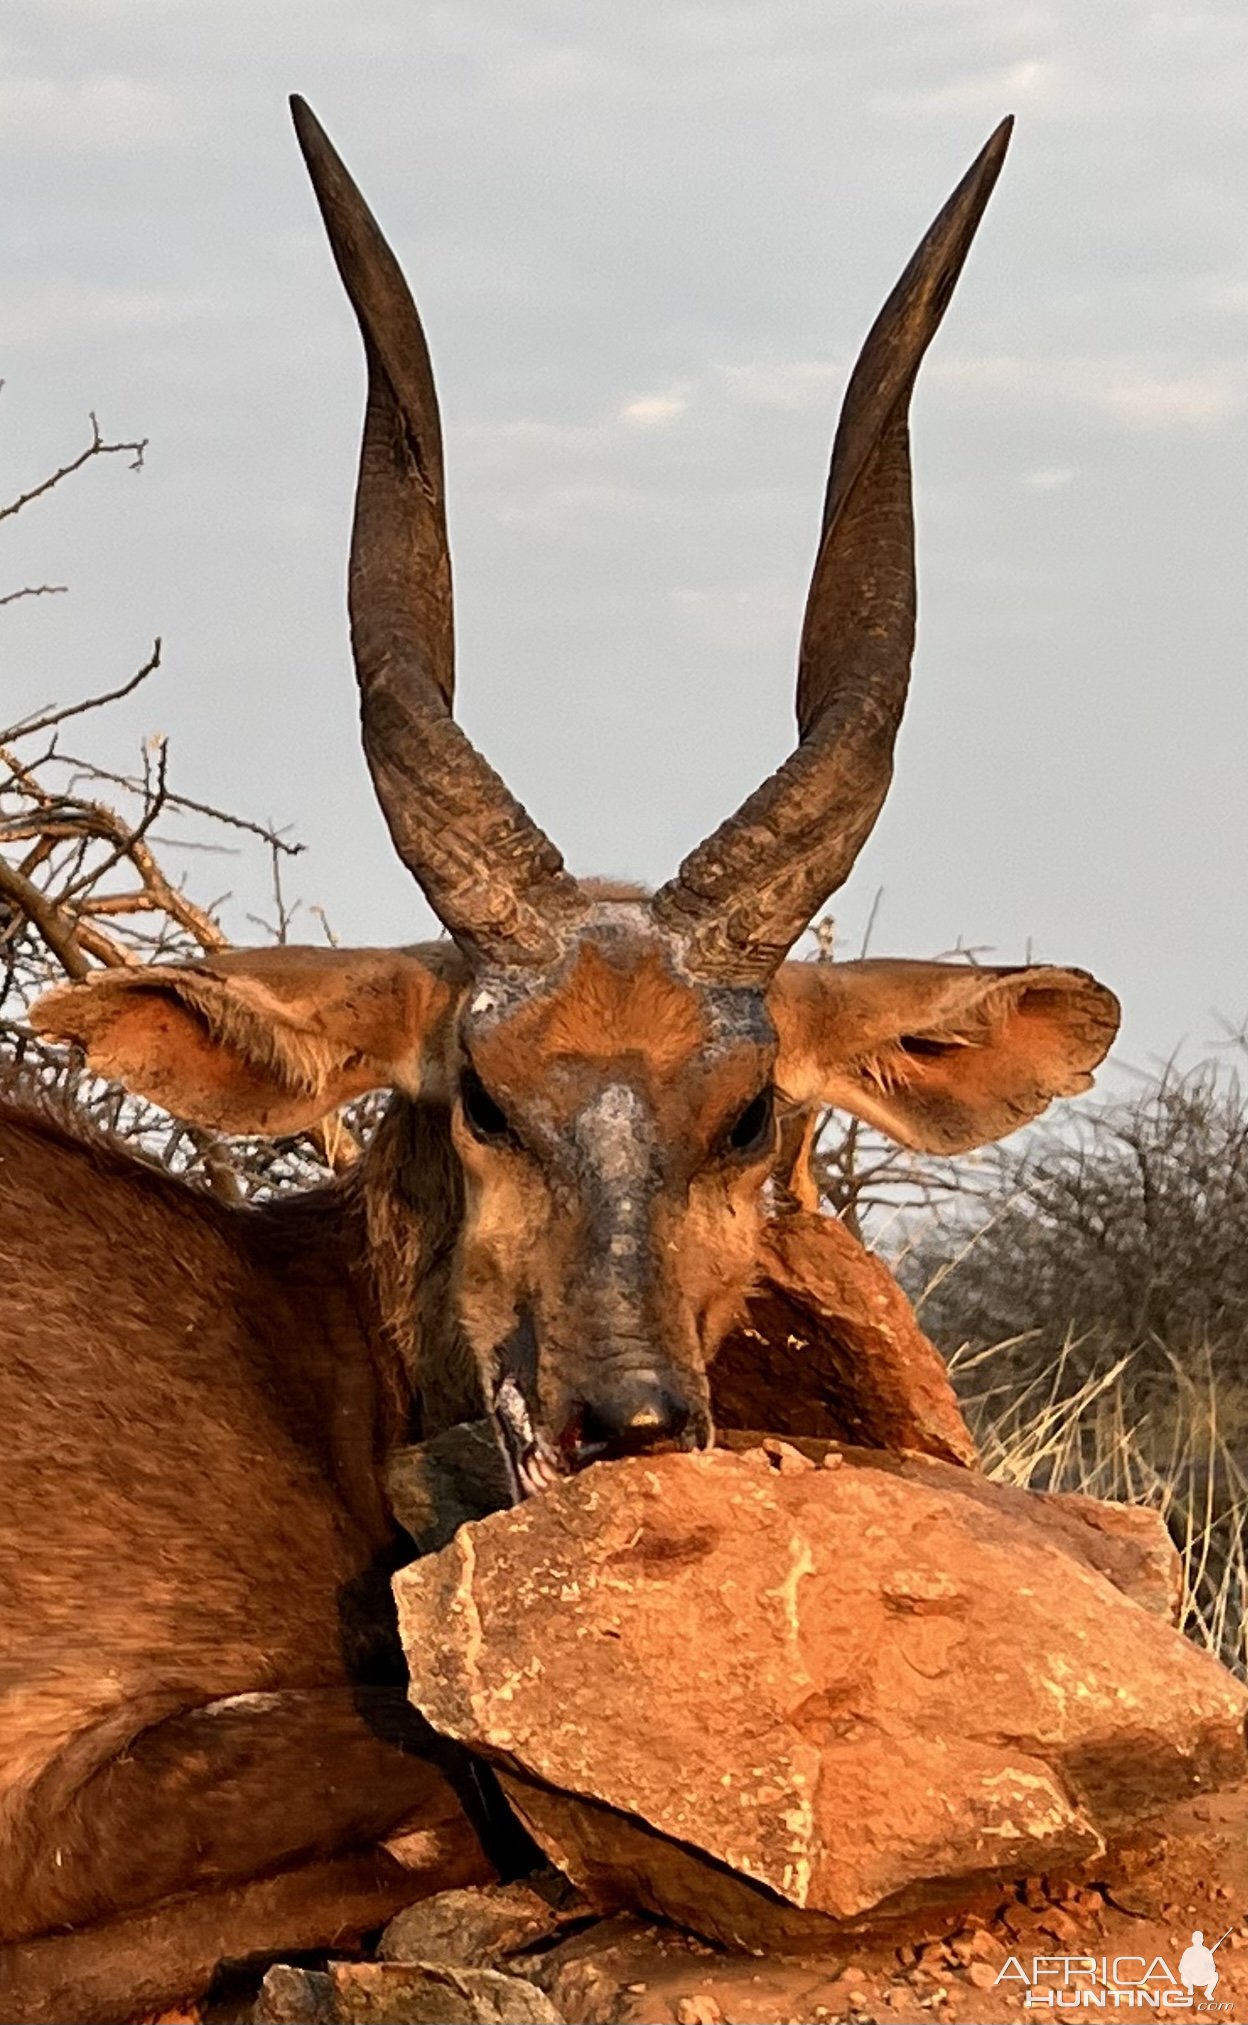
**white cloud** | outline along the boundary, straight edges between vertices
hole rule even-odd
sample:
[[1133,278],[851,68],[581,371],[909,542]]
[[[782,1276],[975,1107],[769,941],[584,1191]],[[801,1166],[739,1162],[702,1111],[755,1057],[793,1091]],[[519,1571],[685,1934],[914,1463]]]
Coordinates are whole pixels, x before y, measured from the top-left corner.
[[6,343],[10,349],[36,346],[75,345],[94,335],[110,337],[226,321],[230,313],[216,297],[172,289],[130,288],[51,279],[27,284],[6,315]]
[[1005,354],[938,358],[928,368],[929,383],[972,393],[1018,396],[1036,404],[1091,408],[1129,430],[1190,429],[1226,419],[1244,407],[1246,372],[1240,365],[1204,364],[1192,367],[1163,354],[1119,354],[1106,356],[1050,357]]
[[746,404],[795,410],[826,405],[830,396],[843,386],[849,370],[847,361],[832,359],[749,364],[717,367],[716,371],[723,388],[731,399]]
[[632,426],[649,429],[665,427],[678,420],[685,412],[688,404],[686,396],[674,392],[666,394],[637,397],[623,406],[619,412],[619,419]]
[[1021,105],[1034,106],[1055,99],[1061,81],[1057,66],[1047,60],[1033,57],[995,69],[972,73],[935,85],[904,91],[889,90],[875,94],[868,102],[871,110],[893,118],[925,118],[980,114],[1000,117]]
[[926,384],[994,393],[1014,393],[1040,389],[1043,384],[1044,362],[1009,354],[950,354],[933,357],[924,368]]
[[185,136],[190,123],[188,113],[168,92],[120,73],[73,78],[11,74],[0,80],[0,131],[6,151],[34,148],[41,153],[51,149],[66,153],[132,153],[169,147]]
[[1099,396],[1100,406],[1130,429],[1141,430],[1196,426],[1225,419],[1244,405],[1243,373],[1221,367],[1184,374],[1151,373],[1134,369],[1104,387]]

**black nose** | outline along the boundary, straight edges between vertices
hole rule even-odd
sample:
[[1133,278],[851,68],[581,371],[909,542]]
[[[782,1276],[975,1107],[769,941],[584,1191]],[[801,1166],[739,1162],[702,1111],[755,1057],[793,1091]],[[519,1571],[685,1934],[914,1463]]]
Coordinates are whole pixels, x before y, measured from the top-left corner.
[[621,1381],[599,1397],[583,1402],[571,1425],[566,1445],[573,1467],[582,1467],[595,1460],[612,1459],[642,1453],[661,1445],[680,1441],[691,1417],[688,1404],[666,1388],[654,1374]]

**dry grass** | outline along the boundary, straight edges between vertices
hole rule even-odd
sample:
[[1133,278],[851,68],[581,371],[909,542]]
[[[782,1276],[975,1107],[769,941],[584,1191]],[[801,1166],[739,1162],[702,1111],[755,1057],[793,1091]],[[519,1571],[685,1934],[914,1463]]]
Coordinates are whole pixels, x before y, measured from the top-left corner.
[[1242,1347],[1248,1332],[1248,1099],[1231,1057],[1181,1073],[1172,1066],[1106,1102],[1062,1113],[978,1158],[968,1193],[894,1232],[894,1268],[915,1300],[924,1328],[944,1350],[990,1474],[1004,1481],[1150,1506],[1160,1512],[1184,1561],[1187,1583],[1183,1629],[1240,1674],[1248,1674],[1246,1528],[1248,1521],[1248,1381]]
[[1161,1514],[1183,1562],[1186,1577],[1181,1630],[1241,1676],[1248,1676],[1246,1526],[1248,1519],[1248,1482],[1239,1451],[1222,1424],[1222,1381],[1216,1381],[1211,1360],[1169,1359],[1173,1384],[1169,1399],[1158,1398],[1155,1382],[1149,1386],[1150,1404],[1140,1407],[1131,1351],[1093,1375],[1078,1375],[1083,1363],[1077,1339],[1068,1339],[1048,1370],[1021,1377],[1017,1339],[980,1349],[961,1348],[949,1361],[967,1420],[979,1442],[986,1472],[996,1481],[1038,1490],[1071,1492],[1153,1508]]

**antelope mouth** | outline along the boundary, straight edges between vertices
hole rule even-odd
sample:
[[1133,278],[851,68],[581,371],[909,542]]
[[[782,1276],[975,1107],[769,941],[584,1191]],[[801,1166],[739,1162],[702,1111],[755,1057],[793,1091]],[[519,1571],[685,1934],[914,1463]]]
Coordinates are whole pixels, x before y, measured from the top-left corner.
[[516,1503],[547,1489],[566,1474],[566,1467],[552,1443],[534,1428],[531,1412],[520,1383],[514,1373],[505,1371],[494,1393],[492,1416],[510,1478]]

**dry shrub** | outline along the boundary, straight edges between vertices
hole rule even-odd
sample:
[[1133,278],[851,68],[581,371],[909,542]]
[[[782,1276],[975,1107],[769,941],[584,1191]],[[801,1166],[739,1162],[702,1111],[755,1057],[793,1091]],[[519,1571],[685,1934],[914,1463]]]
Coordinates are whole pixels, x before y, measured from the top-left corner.
[[1129,1356],[1132,1391],[1142,1401],[1172,1393],[1175,1367],[1205,1361],[1235,1391],[1241,1381],[1248,1303],[1248,1116],[1238,1076],[1229,1066],[1210,1062],[1184,1074],[1171,1067],[1123,1098],[1064,1114],[1030,1132],[1017,1148],[1006,1142],[978,1170],[973,1211],[947,1214],[916,1235],[900,1268],[931,1334],[950,1351],[964,1343],[977,1347],[1014,1339],[1011,1360],[1021,1380],[1062,1360],[1064,1379],[1072,1388]]
[[[301,848],[273,830],[174,791],[165,740],[148,739],[131,774],[115,774],[75,750],[94,713],[135,693],[161,670],[160,640],[136,671],[75,703],[32,709],[0,731],[0,1070],[80,1106],[108,1130],[180,1175],[231,1200],[262,1196],[320,1179],[353,1161],[378,1105],[369,1102],[303,1136],[284,1141],[230,1140],[193,1128],[85,1073],[81,1059],[43,1044],[30,1026],[29,1008],[40,992],[64,978],[154,960],[193,961],[230,945],[221,914],[230,894],[197,900],[187,889],[186,866],[218,865],[246,848],[268,854],[273,898],[271,920],[253,923],[261,941],[285,941],[297,911],[284,897],[283,868]],[[0,509],[0,524],[34,508],[89,466],[122,457],[141,470],[145,443],[106,440],[93,415],[88,446]],[[0,604],[66,593],[63,584],[41,583],[6,591]]]
[[1248,1518],[1248,1387],[1243,1350],[1248,1314],[1248,1116],[1239,1077],[1227,1062],[1208,1062],[1185,1074],[1171,1067],[1124,1097],[1056,1117],[979,1164],[974,1202],[947,1209],[913,1235],[899,1266],[928,1331],[945,1351],[990,1473],[1012,1482],[1151,1505],[1162,1513],[1187,1568],[1186,1631],[1240,1672],[1245,1672],[1245,1522]]

